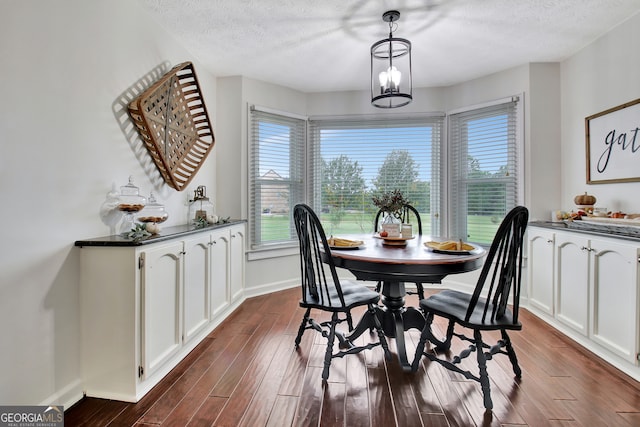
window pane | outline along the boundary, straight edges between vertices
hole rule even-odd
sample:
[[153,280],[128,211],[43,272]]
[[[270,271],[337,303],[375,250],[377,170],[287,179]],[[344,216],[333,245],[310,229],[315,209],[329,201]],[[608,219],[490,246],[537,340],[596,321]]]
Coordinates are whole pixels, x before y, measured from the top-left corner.
[[517,116],[516,101],[452,115],[450,119],[451,159],[451,189],[450,194],[452,218],[451,237],[460,238],[479,243],[490,244],[499,225],[506,213],[517,204],[518,196],[517,143],[516,124]]
[[293,243],[296,237],[290,217],[293,205],[304,200],[304,183],[303,178],[304,164],[305,120],[288,117],[252,109],[251,114],[250,190],[251,194],[250,209],[251,220],[249,224],[252,249],[280,243]]
[[[435,207],[439,207],[439,160],[442,117],[430,117],[420,119],[379,121],[371,120],[311,121],[311,138],[314,156],[312,163],[315,180],[312,191],[314,208],[319,211],[325,230],[328,234],[374,232],[373,223],[377,209],[372,201],[372,196],[399,188],[420,213],[425,235],[432,232],[431,213]],[[435,182],[437,193],[432,196],[432,189]]]

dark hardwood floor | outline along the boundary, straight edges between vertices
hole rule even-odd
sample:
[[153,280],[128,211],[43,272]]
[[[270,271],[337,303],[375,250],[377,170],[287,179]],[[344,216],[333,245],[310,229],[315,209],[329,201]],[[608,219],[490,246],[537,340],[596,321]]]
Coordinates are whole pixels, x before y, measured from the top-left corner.
[[[299,288],[247,300],[166,377],[136,404],[87,397],[65,412],[65,426],[250,426],[411,426],[640,426],[640,385],[559,333],[525,310],[520,311],[524,329],[511,335],[523,373],[521,381],[515,381],[508,358],[500,355],[488,362],[494,406],[493,412],[485,413],[479,385],[424,359],[422,368],[415,374],[403,374],[395,358],[386,363],[380,347],[333,361],[328,382],[324,387],[321,380],[324,340],[316,333],[306,332],[299,350],[294,350],[294,340],[303,312],[298,306]],[[420,332],[413,330],[408,333],[411,358]],[[408,296],[406,304],[417,305],[416,296]],[[436,323],[441,335],[444,324]],[[395,343],[390,339],[390,349],[395,350]]]

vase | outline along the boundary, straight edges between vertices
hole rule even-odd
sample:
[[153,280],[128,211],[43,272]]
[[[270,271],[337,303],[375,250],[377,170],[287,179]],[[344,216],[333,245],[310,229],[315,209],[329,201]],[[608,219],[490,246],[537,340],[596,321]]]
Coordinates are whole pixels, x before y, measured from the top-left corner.
[[401,230],[402,224],[401,219],[397,218],[395,214],[391,212],[387,212],[382,221],[381,226],[382,231],[386,231],[389,238],[390,237],[399,237],[401,234]]

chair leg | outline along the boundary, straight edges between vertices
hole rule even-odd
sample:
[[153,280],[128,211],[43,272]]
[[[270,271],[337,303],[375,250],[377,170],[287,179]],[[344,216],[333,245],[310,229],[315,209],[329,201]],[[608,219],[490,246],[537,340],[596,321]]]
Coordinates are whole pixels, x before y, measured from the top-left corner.
[[442,349],[449,350],[450,349],[452,337],[454,332],[454,328],[455,324],[454,321],[450,320],[448,326],[446,333],[446,337],[444,342],[442,346],[441,347]]
[[417,343],[414,359],[412,363],[412,372],[416,372],[418,370],[420,361],[424,353],[424,348],[427,340],[435,340],[431,330],[431,325],[434,318],[434,314],[428,314],[425,320],[425,325],[423,328],[418,344]]
[[[454,321],[450,320],[447,329],[445,337],[442,341],[439,340],[434,337],[430,340],[435,344],[436,351],[444,352],[450,350],[452,338],[454,333],[454,328],[455,324]],[[434,315],[428,312],[426,318],[431,318],[431,322],[434,316]]]
[[309,320],[310,310],[312,309],[308,308],[307,308],[299,328],[297,336],[295,340],[295,348],[298,348],[305,330],[306,330],[306,326]]
[[474,339],[476,347],[477,360],[479,369],[479,378],[483,394],[484,404],[485,408],[489,410],[493,409],[493,405],[490,393],[490,384],[488,375],[485,355],[483,350],[484,346],[482,339],[481,334],[479,330],[474,330]]
[[327,382],[329,375],[329,371],[333,355],[333,347],[335,336],[335,332],[336,326],[338,322],[338,312],[333,312],[332,316],[329,334],[327,338],[327,347],[325,352],[324,363],[324,367],[322,375],[322,379]]
[[348,330],[351,331],[354,329],[353,324],[352,316],[350,311],[349,310],[346,314],[346,317],[348,326]]
[[381,345],[384,351],[386,361],[387,360],[391,360],[391,355],[386,338],[379,319],[376,312],[376,308],[374,304],[369,304],[368,309],[369,312],[372,316],[374,320],[375,324],[375,328]]
[[381,287],[382,283],[381,281],[378,281],[375,288],[375,291],[379,293],[381,291]]
[[425,299],[424,295],[424,291],[423,284],[421,283],[416,283],[417,295],[418,293],[419,300],[421,300]]
[[506,330],[501,330],[502,337],[509,359],[511,362],[514,373],[517,378],[521,378],[521,369],[519,366],[516,354]]

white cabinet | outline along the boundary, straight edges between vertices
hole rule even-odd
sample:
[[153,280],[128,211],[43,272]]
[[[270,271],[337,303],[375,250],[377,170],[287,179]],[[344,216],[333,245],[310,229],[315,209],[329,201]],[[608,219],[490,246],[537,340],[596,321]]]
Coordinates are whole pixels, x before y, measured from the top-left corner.
[[530,228],[528,235],[528,251],[529,255],[528,282],[529,286],[528,290],[529,302],[540,310],[552,316],[554,315],[554,272],[555,258],[554,233],[548,230],[536,228]]
[[236,226],[234,227],[230,227],[230,262],[229,266],[230,272],[230,295],[232,302],[243,296],[244,288],[244,241],[245,239],[244,226]]
[[214,317],[225,310],[230,305],[230,273],[229,269],[230,247],[230,234],[228,229],[223,229],[211,233],[210,240],[210,266],[212,274],[211,279],[210,305],[211,309],[211,316]]
[[639,249],[636,245],[620,244],[607,240],[591,240],[590,251],[592,258],[590,274],[592,279],[591,299],[592,303],[592,320],[591,339],[607,348],[630,362],[637,363],[640,315],[639,305],[638,282]]
[[88,396],[135,402],[143,396],[203,339],[218,324],[242,302],[244,295],[244,223],[233,224],[197,231],[174,227],[177,231],[155,243],[151,240],[140,245],[117,236],[75,242],[80,248],[81,353],[83,388]]
[[210,319],[209,310],[209,298],[210,288],[209,284],[211,276],[209,257],[210,259],[210,238],[209,234],[205,234],[184,240],[185,263],[184,267],[183,306],[183,327],[182,332],[184,341],[188,341],[204,329],[208,324]]
[[556,318],[563,323],[584,335],[588,335],[589,307],[589,240],[579,234],[565,232],[556,234],[556,251],[557,255],[556,274],[556,293],[557,299]]
[[579,232],[530,226],[528,232],[529,261],[528,266],[529,307],[536,313],[577,341],[604,358],[636,379],[640,378],[638,358],[640,344],[640,242]]
[[142,361],[140,373],[142,378],[152,376],[160,366],[176,355],[182,345],[181,300],[181,295],[183,284],[183,242],[174,242],[141,251],[139,255],[141,270],[141,326],[140,330],[142,345],[141,351]]
[[245,225],[236,225],[211,233],[211,267],[212,273],[210,306],[212,318],[231,304],[243,298],[244,292],[245,236]]

